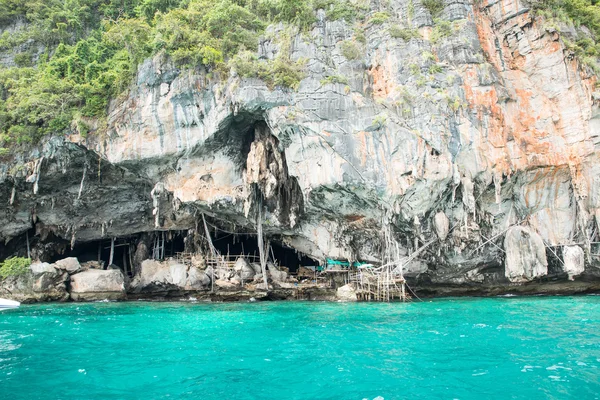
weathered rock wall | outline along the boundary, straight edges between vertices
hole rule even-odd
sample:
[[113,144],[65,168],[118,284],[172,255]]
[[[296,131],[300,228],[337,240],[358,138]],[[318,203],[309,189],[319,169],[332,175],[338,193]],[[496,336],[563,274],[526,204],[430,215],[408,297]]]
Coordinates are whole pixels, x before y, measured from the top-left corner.
[[[0,236],[5,242],[35,228],[32,234],[43,236],[50,233],[73,243],[159,230],[183,230],[197,227],[200,212],[212,216],[230,228],[255,229],[256,190],[266,206],[265,233],[316,259],[333,258],[381,262],[383,226],[391,226],[402,256],[439,237],[438,241],[415,260],[416,279],[437,284],[482,284],[539,279],[538,273],[513,280],[504,264],[525,259],[505,234],[511,226],[522,225],[542,240],[549,275],[600,277],[596,245],[600,212],[598,148],[600,128],[595,76],[565,49],[560,34],[536,20],[523,0],[446,0],[442,18],[451,23],[451,34],[439,37],[430,14],[418,1],[391,0],[392,14],[406,26],[418,29],[421,35],[406,40],[390,36],[388,24],[363,26],[366,42],[357,41],[354,28],[343,21],[328,21],[322,12],[315,28],[307,33],[292,32],[281,26],[270,27],[268,37],[291,35],[291,58],[306,60],[306,75],[297,91],[270,89],[261,80],[230,76],[225,78],[200,70],[178,70],[163,55],[144,62],[127,98],[112,103],[107,134],[101,138],[54,139],[32,152],[0,166],[0,201],[7,205],[0,213]],[[564,246],[579,246],[584,253],[585,269],[563,261]],[[260,57],[275,58],[280,45],[276,39],[264,39],[260,45]],[[362,55],[349,61],[341,51],[344,42],[355,43]],[[343,77],[348,83],[330,83],[329,76]],[[374,1],[371,12],[379,11]]]

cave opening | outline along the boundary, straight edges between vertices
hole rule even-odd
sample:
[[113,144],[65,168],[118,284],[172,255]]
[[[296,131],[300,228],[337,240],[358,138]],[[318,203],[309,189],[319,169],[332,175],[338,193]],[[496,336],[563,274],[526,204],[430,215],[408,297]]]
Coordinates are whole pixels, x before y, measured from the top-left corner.
[[[43,238],[33,232],[29,237],[32,250],[32,258],[43,262],[54,263],[62,259],[72,257],[77,258],[80,264],[95,268],[108,269],[112,249],[112,265],[122,270],[126,275],[133,277],[136,272],[134,264],[138,266],[139,260],[135,259],[137,250],[140,243],[145,243],[147,248],[144,258],[149,259],[163,260],[177,257],[179,253],[187,253],[191,251],[208,251],[204,246],[198,248],[194,246],[194,235],[190,235],[190,231],[157,231],[149,233],[141,233],[123,237],[113,238],[106,238],[81,242],[76,242],[72,249],[70,241],[50,233]],[[256,233],[251,232],[243,233],[237,233],[225,231],[210,223],[212,229],[210,233],[212,242],[217,251],[222,255],[234,261],[238,256],[243,256],[251,262],[259,262],[260,257],[257,237]],[[269,246],[268,261],[278,266],[285,267],[294,275],[301,266],[312,267],[319,265],[319,261],[284,244],[280,236],[275,235],[269,238]],[[26,249],[23,245],[16,254],[26,256]],[[203,232],[199,232],[200,238],[204,237]],[[2,250],[11,250],[9,247]],[[7,256],[4,251],[3,258]]]
[[172,257],[176,257],[178,253],[182,253],[186,251],[186,242],[187,232],[183,231],[162,231],[160,232],[154,232],[146,242],[150,242],[148,247],[150,252],[149,257],[158,260],[163,260]]
[[[52,263],[68,257],[74,257],[78,259],[79,263],[83,265],[87,263],[95,262],[98,265],[92,267],[104,269],[108,268],[109,264],[111,249],[111,238],[92,241],[76,243],[73,248],[68,245],[62,253],[55,252],[48,256],[46,261]],[[136,237],[122,238],[115,239],[112,264],[120,269],[127,275],[132,276],[133,272],[132,262],[133,252],[135,249]]]
[[562,256],[562,252],[559,246],[548,246],[547,249],[550,250],[546,252],[546,256],[548,264],[548,277],[554,277],[566,274],[564,273],[564,260]]
[[[77,242],[72,249],[67,240],[61,239],[60,251],[46,252],[41,260],[47,262],[52,263],[68,257],[76,257],[81,265],[92,262],[98,264],[90,266],[105,269],[109,267],[112,247],[112,265],[118,267],[125,274],[131,277],[135,274],[134,267],[134,258],[137,247],[140,242],[146,242],[148,249],[147,259],[167,259],[185,251],[185,232],[169,231],[167,232],[155,232],[151,234],[139,234],[131,236],[118,238],[113,239],[109,238],[84,242]],[[56,238],[50,243],[58,243]]]
[[[259,258],[259,250],[257,236],[254,234],[236,234],[225,232],[219,232],[211,235],[214,246],[222,255],[229,255],[229,257],[244,256],[252,262],[258,262]],[[288,268],[290,273],[295,274],[301,266],[313,266],[320,265],[318,261],[292,248],[282,245],[279,241],[271,239],[268,260],[272,262],[276,265]]]
[[11,240],[4,241],[0,241],[0,262],[12,257],[22,257],[35,256],[38,252],[36,248],[39,244],[40,240],[36,235],[35,228],[30,228],[27,232],[22,234]]
[[295,273],[298,271],[299,267],[318,266],[320,262],[304,254],[286,246],[282,245],[277,242],[271,242],[271,247],[275,258],[280,264],[289,268],[290,272]]

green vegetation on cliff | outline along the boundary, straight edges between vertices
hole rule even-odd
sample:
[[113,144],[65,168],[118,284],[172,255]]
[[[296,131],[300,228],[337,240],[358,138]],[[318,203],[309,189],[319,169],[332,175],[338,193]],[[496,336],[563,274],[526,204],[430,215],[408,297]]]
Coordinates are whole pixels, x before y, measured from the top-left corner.
[[568,49],[574,52],[582,63],[590,67],[596,74],[600,72],[600,66],[597,61],[600,56],[600,0],[538,0],[532,2],[532,6],[535,12],[546,19],[547,28],[551,27],[561,31],[561,26],[568,26],[576,28],[571,32],[562,36],[563,41]]
[[20,257],[14,257],[12,258],[7,258],[4,262],[0,263],[0,278],[5,279],[8,277],[23,275],[29,271],[29,267],[31,263],[31,259]]
[[[231,71],[242,77],[258,77],[272,87],[297,88],[304,75],[304,61],[292,58],[292,38],[297,32],[309,30],[317,20],[317,10],[322,9],[329,20],[361,21],[353,39],[340,43],[341,53],[349,60],[362,60],[366,38],[361,27],[383,25],[392,37],[407,41],[420,36],[410,24],[399,24],[385,1],[376,13],[367,0],[46,0],[0,0],[0,51],[4,67],[0,67],[0,155],[6,155],[10,146],[34,142],[44,135],[71,131],[86,135],[104,129],[109,101],[123,95],[132,83],[140,63],[154,54],[164,53],[180,67],[206,69],[224,78]],[[555,21],[576,27],[576,36],[563,35],[564,42],[586,64],[599,71],[596,61],[600,55],[600,9],[595,0],[536,0],[531,3],[538,14],[545,16],[549,25]],[[281,50],[272,60],[260,59],[257,54],[259,37],[273,35]],[[452,34],[454,24],[437,19],[430,39],[434,42]],[[445,6],[443,0],[422,0],[421,4],[436,18]],[[267,25],[281,22],[286,26],[275,35],[265,32]],[[407,11],[410,21],[415,11],[415,4],[411,1]]]
[[188,68],[203,68],[227,74],[230,68],[239,69],[239,75],[260,77],[270,85],[295,88],[303,76],[303,61],[292,62],[288,46],[272,61],[258,60],[255,55],[259,39],[269,24],[281,22],[307,30],[316,20],[316,9],[325,9],[330,19],[352,20],[366,8],[361,0],[116,0],[0,0],[0,52],[13,55],[14,67],[0,69],[0,149],[17,144],[34,142],[44,135],[73,130],[85,135],[94,121],[101,126],[105,118],[109,100],[123,94],[134,78],[139,63],[154,54],[164,51],[177,65]]

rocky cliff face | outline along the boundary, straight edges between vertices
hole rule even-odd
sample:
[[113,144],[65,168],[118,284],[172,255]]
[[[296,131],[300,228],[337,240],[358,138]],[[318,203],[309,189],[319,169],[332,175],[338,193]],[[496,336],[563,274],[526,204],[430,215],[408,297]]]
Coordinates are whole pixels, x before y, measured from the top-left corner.
[[[322,12],[316,26],[308,33],[291,32],[292,59],[305,61],[306,75],[297,91],[272,89],[258,79],[244,79],[233,74],[226,79],[205,71],[179,70],[161,55],[143,63],[127,97],[112,102],[107,135],[100,138],[53,138],[27,155],[14,156],[0,166],[0,237],[4,242],[0,257],[22,250],[26,231],[34,242],[34,250],[42,254],[100,239],[156,232],[197,230],[202,213],[220,227],[233,232],[255,231],[258,209],[264,210],[263,227],[268,238],[318,260],[341,259],[381,262],[385,245],[381,231],[390,230],[401,257],[429,244],[405,269],[420,284],[492,285],[524,282],[547,277],[585,279],[600,277],[596,243],[600,216],[600,169],[598,162],[600,124],[595,77],[566,50],[559,34],[534,18],[526,2],[519,0],[446,0],[441,17],[450,29],[441,35],[428,11],[417,1],[391,0],[392,11],[402,20],[409,18],[418,35],[393,38],[388,23],[364,25],[365,43],[345,21],[328,21]],[[260,57],[273,58],[280,49],[276,37],[290,34],[289,29],[274,25],[260,45]],[[351,46],[360,53],[349,61],[346,47]]]

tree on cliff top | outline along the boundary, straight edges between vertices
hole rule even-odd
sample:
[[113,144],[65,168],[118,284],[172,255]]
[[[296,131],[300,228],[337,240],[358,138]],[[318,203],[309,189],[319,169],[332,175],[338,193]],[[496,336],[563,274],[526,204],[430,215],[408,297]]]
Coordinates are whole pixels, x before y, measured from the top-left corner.
[[[329,7],[345,0],[78,0],[0,0],[0,28],[8,28],[0,36],[0,50],[14,55],[16,67],[0,68],[0,148],[22,143],[36,142],[42,135],[61,133],[79,125],[71,122],[80,118],[105,118],[109,99],[121,95],[132,82],[139,63],[156,52],[164,52],[180,65],[189,68],[204,67],[226,71],[228,60],[241,51],[256,51],[259,37],[270,22],[292,23],[307,28],[315,21],[315,8]],[[286,84],[287,79],[281,79],[280,84]]]

